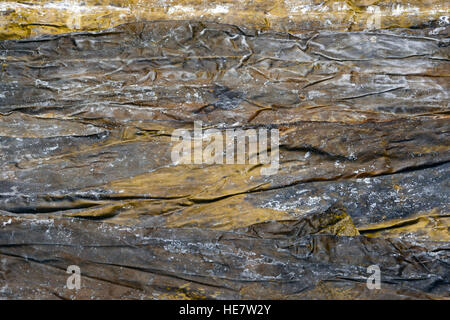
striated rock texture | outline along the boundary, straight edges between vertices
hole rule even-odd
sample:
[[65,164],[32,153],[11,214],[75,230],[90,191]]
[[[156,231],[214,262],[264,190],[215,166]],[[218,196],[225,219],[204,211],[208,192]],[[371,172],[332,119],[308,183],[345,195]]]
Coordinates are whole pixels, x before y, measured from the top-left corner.
[[[249,18],[238,25],[180,19],[193,17],[174,15],[172,21],[135,22],[100,31],[49,35],[0,42],[0,297],[8,299],[41,298],[85,299],[103,298],[146,299],[270,299],[349,299],[450,298],[450,216],[448,212],[450,157],[448,21],[438,18],[441,9],[424,9],[435,5],[445,7],[442,1],[409,2],[421,8],[413,18],[392,14],[386,29],[368,30],[364,13],[355,8],[371,5],[370,1],[346,2],[353,14],[353,21],[332,12],[332,28],[320,9],[335,2],[324,2],[306,16],[294,14],[291,22],[284,20],[291,13],[271,8],[265,29]],[[227,129],[279,129],[279,169],[275,175],[261,175],[261,164],[176,164],[171,159],[174,129],[193,129],[195,120],[223,132]],[[51,14],[41,28],[31,32],[32,21],[4,34],[3,39],[50,32]],[[79,265],[82,275],[82,288],[74,291],[66,287],[68,265]],[[367,289],[367,266],[378,265],[381,270],[381,290]],[[189,5],[199,11],[209,8],[196,1],[173,4],[167,10],[180,10]],[[263,15],[267,3],[252,2],[253,9]],[[222,22],[237,23],[241,16],[228,13]],[[97,26],[83,25],[80,29],[90,30],[110,26],[99,21]],[[34,1],[26,5],[30,10],[47,2]],[[220,10],[215,9],[214,20],[221,21]],[[55,32],[73,31],[63,26]]]
[[34,0],[20,1],[0,0],[0,39],[13,39],[40,35],[79,31],[94,31],[132,22],[156,20],[195,20],[239,25],[243,27],[299,33],[306,31],[328,30],[339,31],[359,31],[378,28],[391,28],[420,27],[425,23],[441,26],[448,22],[450,10],[448,2],[441,0],[337,0],[241,0],[237,1],[225,0],[68,0]]

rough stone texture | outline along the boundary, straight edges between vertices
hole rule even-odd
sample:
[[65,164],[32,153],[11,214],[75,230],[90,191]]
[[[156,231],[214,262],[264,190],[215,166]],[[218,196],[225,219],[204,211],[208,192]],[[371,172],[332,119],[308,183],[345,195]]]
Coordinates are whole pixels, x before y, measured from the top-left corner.
[[197,20],[239,25],[243,27],[299,33],[307,31],[327,30],[340,31],[359,31],[376,28],[420,27],[429,22],[438,26],[448,24],[449,4],[441,0],[329,0],[325,1],[317,0],[241,0],[237,1],[197,0],[36,0],[20,1],[0,0],[0,39],[9,39],[76,31],[95,31],[131,22],[161,20]]
[[[364,27],[323,27],[326,17],[315,18],[319,25],[307,29],[307,17],[297,16],[296,24],[274,22],[260,30],[252,20],[244,20],[240,26],[198,21],[135,22],[102,31],[51,35],[0,42],[0,265],[0,298],[254,298],[305,299],[449,298],[449,141],[448,100],[449,78],[448,22],[429,19],[426,6],[444,2],[430,1],[423,6],[412,29],[410,19],[395,28],[360,32]],[[181,128],[193,129],[193,121],[202,121],[204,126],[224,131],[229,128],[277,128],[280,132],[280,170],[273,176],[260,175],[261,165],[176,165],[171,161],[172,131]],[[65,289],[67,265],[81,266],[83,286],[79,291]],[[382,272],[382,290],[367,290],[367,266],[378,264]],[[10,33],[5,39],[25,35]]]
[[[299,220],[293,226],[269,226],[270,232],[262,232],[257,225],[251,230],[239,230],[232,232],[197,229],[177,229],[124,227],[99,222],[95,223],[74,219],[46,219],[37,220],[0,217],[0,223],[7,224],[6,229],[15,233],[0,232],[0,257],[3,282],[2,298],[52,298],[75,299],[115,298],[165,299],[180,298],[207,299],[312,299],[431,298],[448,297],[448,242],[410,242],[406,240],[359,237],[341,237],[333,235],[312,233],[316,230],[307,226],[318,217],[312,217],[310,221]],[[369,290],[366,286],[366,267],[375,264],[380,265],[383,277],[382,290]],[[63,288],[67,277],[66,269],[68,265],[79,265],[82,271],[82,288],[77,291]]]

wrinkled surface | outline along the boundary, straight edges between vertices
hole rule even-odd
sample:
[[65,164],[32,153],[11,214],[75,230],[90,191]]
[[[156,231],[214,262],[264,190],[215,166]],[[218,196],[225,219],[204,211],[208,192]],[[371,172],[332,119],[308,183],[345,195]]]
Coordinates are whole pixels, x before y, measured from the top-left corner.
[[[66,219],[33,220],[17,218],[9,220],[8,229],[15,232],[13,237],[5,232],[0,233],[0,253],[2,273],[9,283],[2,288],[2,296],[6,298],[26,297],[37,298],[91,299],[96,298],[146,298],[166,299],[170,298],[219,299],[320,299],[427,298],[448,297],[449,282],[448,263],[448,243],[436,242],[412,242],[396,239],[373,239],[361,236],[349,237],[312,233],[316,229],[308,225],[320,218],[313,216],[310,221],[300,220],[290,225],[257,225],[250,230],[239,230],[232,232],[197,229],[178,229],[121,227],[108,224]],[[60,284],[65,282],[67,264],[77,264],[83,271],[83,288],[78,291],[68,290]],[[366,268],[373,263],[382,266],[383,290],[369,290],[366,286]],[[46,283],[42,283],[43,275],[47,275]],[[0,224],[6,218],[0,217]]]
[[[448,27],[382,30],[367,32],[310,31],[297,34],[256,30],[225,24],[188,21],[164,21],[127,24],[95,33],[74,33],[0,42],[0,166],[0,296],[7,298],[326,298],[449,298],[449,288],[449,131],[448,110],[449,72]],[[177,128],[191,128],[197,119],[209,128],[277,128],[280,132],[280,170],[273,176],[260,175],[260,165],[175,165],[171,159],[171,133]],[[66,267],[73,264],[80,265],[86,284],[79,292],[65,289]],[[377,264],[382,270],[382,291],[366,289],[367,266]]]
[[221,0],[72,0],[32,0],[22,1],[0,0],[0,40],[30,37],[45,34],[56,34],[77,31],[94,31],[132,22],[163,20],[195,20],[233,24],[249,28],[299,33],[306,31],[326,30],[343,31],[358,31],[376,28],[420,27],[425,23],[431,22],[438,27],[448,22],[449,8],[447,1],[435,0],[323,0],[241,0],[237,1]]

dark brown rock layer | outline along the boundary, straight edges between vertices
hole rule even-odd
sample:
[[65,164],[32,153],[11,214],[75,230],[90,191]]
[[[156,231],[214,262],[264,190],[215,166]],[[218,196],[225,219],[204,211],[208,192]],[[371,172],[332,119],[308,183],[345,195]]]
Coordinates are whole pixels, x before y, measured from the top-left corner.
[[[0,175],[0,295],[5,298],[398,298],[445,298],[449,296],[449,217],[448,213],[449,141],[448,103],[449,73],[448,26],[439,28],[398,29],[368,32],[312,31],[300,34],[248,30],[237,26],[189,21],[133,23],[94,33],[76,33],[0,42],[0,137],[2,169]],[[171,133],[178,128],[192,129],[194,120],[222,131],[231,128],[270,128],[280,130],[280,167],[276,175],[260,175],[260,165],[175,165],[171,159]],[[66,267],[73,264],[81,266],[84,284],[80,291],[65,289]],[[367,266],[376,264],[382,269],[382,291],[366,289]]]

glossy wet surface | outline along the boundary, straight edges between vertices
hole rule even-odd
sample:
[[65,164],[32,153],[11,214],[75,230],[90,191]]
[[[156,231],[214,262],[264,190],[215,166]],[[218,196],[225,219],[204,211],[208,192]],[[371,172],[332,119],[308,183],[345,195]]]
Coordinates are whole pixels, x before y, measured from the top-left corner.
[[[0,42],[1,75],[0,80],[0,161],[2,168],[0,175],[0,292],[4,298],[352,298],[443,298],[449,296],[449,217],[448,213],[449,141],[448,101],[449,71],[448,28],[393,29],[368,32],[310,31],[299,34],[253,30],[231,25],[190,21],[132,23],[96,33],[76,33]],[[171,132],[180,128],[193,129],[193,121],[201,121],[206,128],[278,129],[280,133],[280,167],[277,173],[266,177],[260,173],[261,165],[199,164],[175,165],[171,158]],[[76,293],[64,288],[67,265],[79,265],[86,280],[84,288]],[[383,290],[366,289],[367,266],[380,265]]]

